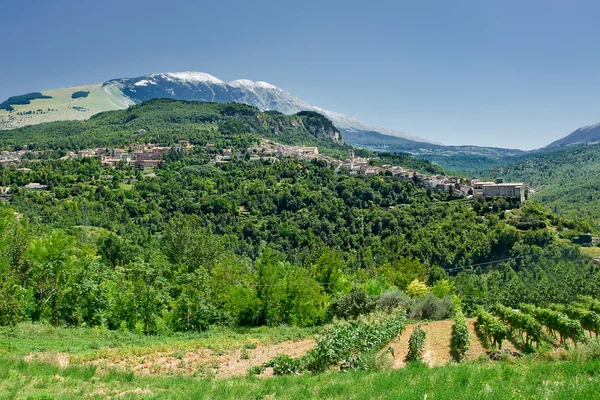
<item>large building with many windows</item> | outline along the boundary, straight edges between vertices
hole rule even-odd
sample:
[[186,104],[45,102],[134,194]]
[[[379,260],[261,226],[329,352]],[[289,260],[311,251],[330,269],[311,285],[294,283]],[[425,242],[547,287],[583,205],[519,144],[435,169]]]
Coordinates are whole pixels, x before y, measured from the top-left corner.
[[482,193],[483,197],[487,198],[494,197],[509,197],[518,199],[522,202],[526,200],[525,194],[526,192],[526,185],[523,183],[486,183],[482,185]]

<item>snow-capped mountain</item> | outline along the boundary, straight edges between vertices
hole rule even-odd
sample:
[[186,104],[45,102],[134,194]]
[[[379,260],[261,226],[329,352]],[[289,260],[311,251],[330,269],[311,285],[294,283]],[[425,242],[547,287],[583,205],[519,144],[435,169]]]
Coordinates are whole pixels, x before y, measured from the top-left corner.
[[428,142],[427,140],[416,136],[379,127],[367,125],[356,119],[337,112],[330,111],[310,104],[273,85],[266,82],[243,79],[225,82],[209,74],[200,72],[177,72],[175,73],[156,73],[141,77],[117,79],[109,81],[103,84],[103,89],[110,93],[120,92],[134,103],[139,103],[154,98],[172,98],[182,100],[209,101],[226,103],[231,102],[250,104],[264,110],[273,110],[288,114],[292,114],[302,111],[314,111],[324,115],[332,121],[340,131],[358,132],[369,131],[419,142]]
[[231,102],[249,104],[264,111],[273,110],[286,114],[294,114],[301,111],[315,111],[330,119],[350,144],[356,144],[353,139],[360,137],[360,144],[375,149],[399,150],[420,148],[424,146],[435,145],[425,139],[401,132],[365,124],[352,117],[312,105],[267,82],[242,79],[226,82],[205,72],[180,72],[156,73],[134,78],[120,78],[101,83],[51,90],[12,97],[0,104],[0,130],[60,120],[84,120],[99,112],[124,108],[155,98],[170,98],[179,100],[202,101],[225,103]]

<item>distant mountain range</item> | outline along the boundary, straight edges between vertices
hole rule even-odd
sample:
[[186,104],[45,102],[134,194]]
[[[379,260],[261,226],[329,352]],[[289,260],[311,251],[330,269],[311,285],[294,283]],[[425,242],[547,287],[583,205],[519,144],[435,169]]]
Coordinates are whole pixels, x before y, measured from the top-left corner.
[[[526,153],[520,150],[473,146],[445,146],[417,136],[376,126],[370,126],[352,117],[312,105],[269,83],[242,79],[226,82],[206,73],[198,72],[176,72],[172,73],[155,73],[135,78],[120,78],[101,83],[58,89],[12,97],[0,104],[0,130],[59,120],[84,120],[99,112],[124,108],[155,98],[164,98],[223,103],[242,103],[251,105],[265,111],[272,110],[287,114],[294,114],[300,111],[315,111],[329,118],[340,131],[346,142],[355,146],[381,151],[406,152],[448,165],[448,158],[478,157],[493,160],[522,155]],[[600,124],[578,129],[570,135],[549,145],[546,149],[561,147],[576,143],[600,141]]]
[[[294,114],[300,111],[315,111],[329,118],[341,132],[375,132],[409,141],[413,143],[429,143],[426,139],[393,130],[367,125],[356,119],[337,112],[326,110],[308,103],[273,85],[266,82],[243,79],[225,82],[211,75],[200,72],[176,72],[174,73],[156,73],[135,78],[123,78],[110,80],[104,83],[46,91],[42,93],[19,96],[10,99],[1,104],[0,109],[0,129],[8,129],[56,120],[86,119],[97,112],[125,108],[155,98],[165,98],[224,103],[234,102],[252,105],[262,110],[274,110],[286,114]],[[87,93],[78,97],[73,98],[74,93]],[[11,104],[11,99],[17,103]],[[26,99],[24,105],[21,99]]]

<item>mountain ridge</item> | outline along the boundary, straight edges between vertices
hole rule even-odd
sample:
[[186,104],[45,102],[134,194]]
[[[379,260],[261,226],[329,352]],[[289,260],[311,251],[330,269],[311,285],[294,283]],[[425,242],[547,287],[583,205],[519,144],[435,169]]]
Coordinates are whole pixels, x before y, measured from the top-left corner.
[[[396,130],[366,124],[353,117],[313,105],[268,82],[239,79],[226,82],[206,72],[185,71],[181,72],[159,72],[132,78],[116,78],[100,83],[56,89],[11,97],[0,104],[0,131],[46,122],[70,120],[84,120],[100,112],[127,108],[154,98],[169,98],[179,100],[247,104],[265,111],[273,110],[289,115],[304,111],[314,111],[331,120],[348,143],[354,146],[380,151],[404,152],[434,161],[444,167],[457,166],[459,158],[479,157],[480,165],[486,168],[505,158],[552,150],[578,143],[592,143],[600,141],[600,124],[583,127],[543,148],[529,151],[480,146],[448,146]],[[72,96],[77,92],[90,92],[84,97]]]
[[544,149],[551,150],[568,146],[587,143],[596,143],[600,142],[600,123],[584,126],[577,129],[570,134],[562,138],[551,143],[543,148]]
[[[86,119],[98,112],[125,108],[153,98],[169,98],[196,101],[232,102],[252,105],[264,111],[273,110],[291,115],[301,111],[315,111],[329,118],[340,129],[355,131],[369,130],[417,142],[429,143],[427,139],[397,131],[365,124],[355,118],[333,111],[314,106],[267,82],[242,79],[226,82],[214,76],[203,72],[186,71],[153,73],[133,78],[117,78],[98,84],[71,87],[39,92],[45,95],[49,95],[52,99],[36,100],[27,107],[18,104],[14,111],[0,110],[0,130],[13,129],[18,127],[59,120]],[[70,99],[70,92],[88,90],[91,85],[90,99]]]

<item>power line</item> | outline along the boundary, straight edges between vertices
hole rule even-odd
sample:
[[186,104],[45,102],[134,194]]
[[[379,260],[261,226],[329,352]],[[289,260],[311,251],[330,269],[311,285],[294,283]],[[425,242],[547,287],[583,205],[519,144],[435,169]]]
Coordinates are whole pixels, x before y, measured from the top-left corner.
[[[443,270],[446,272],[450,272],[462,269],[466,269],[480,266],[489,265],[521,259],[529,256],[536,255],[542,255],[547,252],[545,250],[538,254],[530,253],[519,256],[486,262],[466,265],[451,268]],[[288,283],[281,283],[277,284],[252,284],[247,286],[256,288],[261,287],[279,287],[283,286],[288,287],[300,287],[313,286],[315,285]],[[220,287],[233,287],[243,285],[243,283],[238,283],[236,284],[219,284],[213,286]],[[318,282],[319,285],[334,285],[340,282]],[[354,283],[362,284],[368,281],[355,281]]]

